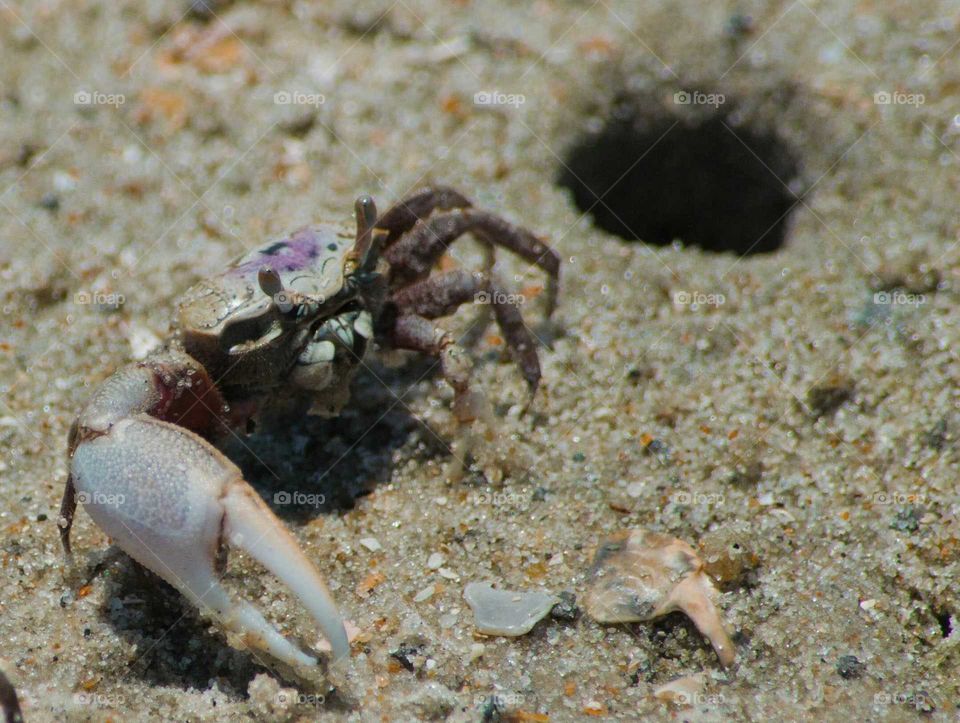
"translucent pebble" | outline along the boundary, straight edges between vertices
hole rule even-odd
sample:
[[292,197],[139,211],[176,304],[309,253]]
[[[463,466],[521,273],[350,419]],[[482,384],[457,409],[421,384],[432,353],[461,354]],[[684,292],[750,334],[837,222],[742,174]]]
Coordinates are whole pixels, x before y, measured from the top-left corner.
[[482,633],[492,635],[517,636],[525,634],[540,620],[547,615],[559,599],[552,594],[541,592],[520,592],[494,589],[490,584],[473,582],[465,586],[464,597],[473,611],[477,630]]

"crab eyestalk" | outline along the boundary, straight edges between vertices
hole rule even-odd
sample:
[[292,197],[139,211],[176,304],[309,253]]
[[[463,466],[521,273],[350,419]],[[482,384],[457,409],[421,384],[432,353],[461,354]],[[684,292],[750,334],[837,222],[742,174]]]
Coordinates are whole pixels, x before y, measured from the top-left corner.
[[258,283],[262,292],[272,299],[277,308],[285,314],[295,310],[298,318],[306,314],[314,314],[327,301],[323,296],[311,297],[283,286],[279,273],[270,266],[266,265],[260,268],[257,275]]
[[277,271],[269,266],[262,266],[258,272],[258,281],[261,291],[270,297],[274,297],[283,292],[282,282]]
[[352,255],[359,269],[365,271],[371,271],[375,268],[383,242],[387,234],[385,230],[375,228],[377,213],[375,202],[370,195],[362,195],[355,202],[356,225],[356,239]]

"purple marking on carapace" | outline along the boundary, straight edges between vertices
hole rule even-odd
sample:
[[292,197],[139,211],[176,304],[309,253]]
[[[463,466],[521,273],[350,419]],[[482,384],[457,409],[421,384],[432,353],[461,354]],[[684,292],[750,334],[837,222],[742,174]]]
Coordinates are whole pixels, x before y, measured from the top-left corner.
[[227,276],[240,276],[255,275],[263,265],[269,265],[279,273],[303,269],[310,265],[319,253],[321,240],[311,228],[304,228],[295,232],[288,238],[273,244],[257,253],[253,258],[240,264],[227,272]]

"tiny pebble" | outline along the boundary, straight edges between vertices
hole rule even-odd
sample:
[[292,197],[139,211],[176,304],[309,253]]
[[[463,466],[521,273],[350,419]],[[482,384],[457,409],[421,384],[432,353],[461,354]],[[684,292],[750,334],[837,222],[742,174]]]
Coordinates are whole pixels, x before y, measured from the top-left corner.
[[444,555],[438,552],[434,552],[436,553],[431,554],[427,562],[427,567],[432,570],[436,570],[440,568],[443,564],[445,560]]
[[456,624],[458,616],[453,613],[451,613],[440,617],[439,624],[442,629],[450,629]]
[[368,550],[372,552],[376,552],[381,550],[382,546],[379,541],[371,537],[366,538],[359,539],[359,543]]
[[450,580],[459,580],[459,575],[451,569],[441,567],[438,573],[444,578]]
[[575,594],[569,591],[563,591],[558,594],[559,601],[551,610],[551,616],[555,619],[566,621],[574,621],[580,616],[580,609],[576,604],[576,598]]
[[837,671],[840,676],[845,679],[855,679],[861,677],[866,667],[864,663],[860,661],[855,655],[842,655],[838,660],[836,666]]
[[429,585],[418,593],[414,598],[414,602],[423,602],[427,600],[432,597],[435,591],[435,585]]
[[529,632],[536,623],[549,613],[558,600],[556,596],[542,592],[527,592],[496,590],[488,583],[472,582],[465,587],[464,597],[473,611],[477,630],[482,633],[493,635],[518,636]]

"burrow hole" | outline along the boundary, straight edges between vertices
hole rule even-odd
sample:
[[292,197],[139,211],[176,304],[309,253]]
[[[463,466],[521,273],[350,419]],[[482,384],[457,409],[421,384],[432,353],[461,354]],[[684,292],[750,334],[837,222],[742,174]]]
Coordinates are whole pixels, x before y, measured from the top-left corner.
[[799,164],[792,151],[774,134],[739,123],[721,109],[709,116],[691,121],[645,114],[638,109],[650,104],[619,104],[598,132],[584,134],[569,150],[557,183],[571,191],[577,207],[592,216],[595,226],[625,239],[667,246],[676,240],[712,251],[732,251],[740,255],[775,251],[784,243],[792,210],[796,208]]

